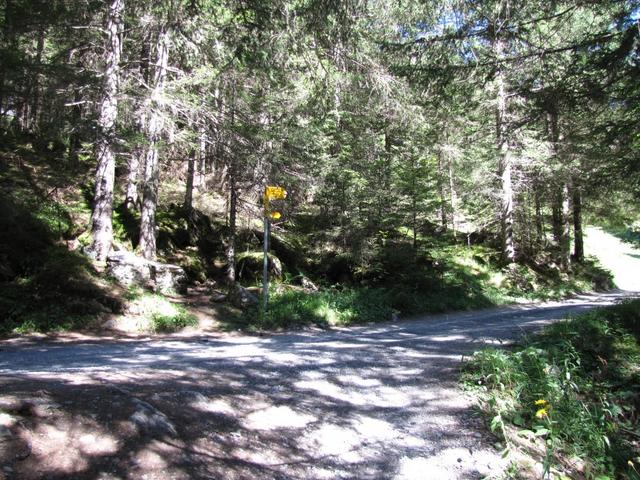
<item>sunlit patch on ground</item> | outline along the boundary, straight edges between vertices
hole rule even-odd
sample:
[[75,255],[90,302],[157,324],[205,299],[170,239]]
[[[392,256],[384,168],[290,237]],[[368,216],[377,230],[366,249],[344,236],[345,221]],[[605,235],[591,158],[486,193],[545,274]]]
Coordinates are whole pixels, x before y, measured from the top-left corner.
[[246,428],[258,430],[270,430],[282,428],[303,428],[309,423],[317,420],[314,416],[298,412],[287,406],[273,406],[268,408],[256,411],[249,414],[242,423]]
[[640,292],[640,251],[634,248],[629,244],[624,242],[599,228],[590,227],[585,230],[585,251],[587,255],[595,255],[604,268],[609,270],[613,274],[616,285],[623,290],[635,292]]

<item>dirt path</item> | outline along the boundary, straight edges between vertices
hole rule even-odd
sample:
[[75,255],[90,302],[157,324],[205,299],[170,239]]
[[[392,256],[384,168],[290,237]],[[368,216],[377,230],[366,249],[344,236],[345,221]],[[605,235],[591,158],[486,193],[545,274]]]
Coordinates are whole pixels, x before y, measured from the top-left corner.
[[617,285],[620,289],[630,291],[640,291],[640,251],[636,249],[631,245],[624,242],[599,228],[593,227],[588,227],[585,232],[585,253],[597,257],[602,265],[613,274]]
[[261,337],[203,337],[140,341],[73,340],[54,343],[3,342],[0,346],[0,412],[0,474],[9,479],[122,479],[256,478],[468,479],[499,474],[503,461],[491,445],[495,440],[485,432],[456,383],[461,358],[484,344],[505,342],[527,330],[584,310],[616,301],[620,294],[581,297],[565,303],[512,307],[328,332],[312,332]]

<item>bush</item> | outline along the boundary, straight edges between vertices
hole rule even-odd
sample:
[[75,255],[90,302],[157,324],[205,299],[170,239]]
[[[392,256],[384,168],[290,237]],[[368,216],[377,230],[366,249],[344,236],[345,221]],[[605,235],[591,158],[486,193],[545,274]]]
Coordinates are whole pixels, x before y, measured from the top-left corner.
[[162,332],[166,333],[170,332],[174,332],[189,326],[197,326],[198,322],[196,317],[192,314],[189,313],[182,307],[177,309],[178,311],[172,315],[168,315],[160,313],[154,313],[151,317],[152,330],[155,332]]

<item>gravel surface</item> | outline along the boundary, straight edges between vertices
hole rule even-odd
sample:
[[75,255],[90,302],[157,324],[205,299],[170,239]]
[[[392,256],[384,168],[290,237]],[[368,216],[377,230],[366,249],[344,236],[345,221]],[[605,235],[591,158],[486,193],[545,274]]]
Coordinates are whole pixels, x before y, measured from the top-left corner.
[[500,345],[551,322],[598,306],[609,305],[630,292],[580,296],[567,302],[517,306],[346,329],[263,336],[242,336],[112,340],[84,338],[53,342],[18,340],[0,343],[0,478],[95,479],[284,478],[307,479],[340,478],[383,479],[459,479],[499,477],[505,462],[492,444],[496,441],[473,413],[470,401],[459,389],[457,376],[461,360],[484,344]]

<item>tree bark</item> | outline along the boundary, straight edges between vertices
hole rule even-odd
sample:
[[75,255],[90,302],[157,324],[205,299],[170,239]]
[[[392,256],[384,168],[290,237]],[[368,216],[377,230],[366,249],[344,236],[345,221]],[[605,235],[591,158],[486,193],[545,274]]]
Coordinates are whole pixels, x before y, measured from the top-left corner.
[[449,197],[451,216],[451,227],[454,239],[457,240],[456,219],[456,195],[454,181],[454,177],[453,162],[452,155],[448,155],[447,158],[448,169],[449,191]]
[[579,184],[578,186],[574,180],[572,191],[573,209],[574,244],[574,253],[573,257],[576,262],[582,262],[584,259],[584,243],[583,236],[582,213],[582,194]]
[[185,194],[184,204],[184,208],[188,211],[192,210],[193,202],[193,198],[194,182],[196,162],[196,153],[195,149],[192,149],[189,154]]
[[[237,188],[237,166],[235,158],[230,158],[228,169],[229,205],[229,233],[226,247],[227,269],[227,283],[230,290],[234,288],[236,283],[236,229],[238,193]],[[231,107],[230,118],[231,128],[233,129],[235,121],[235,84],[232,89],[231,100]]]
[[40,79],[42,68],[42,58],[44,51],[44,47],[46,31],[45,27],[41,25],[38,34],[35,60],[36,72],[33,76],[33,83],[31,87],[31,99],[30,118],[28,122],[28,129],[33,132],[38,130],[39,125],[40,107],[40,99],[41,95],[40,88]]
[[68,162],[71,167],[75,169],[79,164],[79,153],[81,146],[80,126],[82,121],[82,108],[80,104],[81,100],[81,94],[77,89],[74,95],[74,104],[72,107],[72,114],[71,116],[72,128],[69,139],[68,158]]
[[536,242],[539,247],[545,244],[544,219],[542,213],[542,206],[540,190],[540,186],[538,180],[534,184],[534,198],[535,218],[535,222],[537,242]]
[[554,239],[558,248],[558,259],[562,269],[567,270],[570,264],[570,215],[569,192],[568,184],[564,177],[560,146],[562,139],[559,126],[558,115],[556,111],[552,110],[548,116],[549,128],[554,156],[560,170],[559,176],[560,181],[556,188],[553,209]]
[[151,109],[147,126],[147,134],[149,145],[145,159],[143,183],[143,198],[141,214],[140,240],[139,246],[142,256],[147,259],[156,259],[156,224],[155,220],[159,182],[158,146],[164,126],[163,121],[162,106],[167,73],[169,50],[170,33],[166,28],[162,28],[158,36],[157,55],[154,77],[154,87],[150,101]]
[[438,152],[438,186],[440,201],[440,214],[441,224],[443,232],[446,232],[448,228],[447,209],[447,200],[445,192],[444,179],[444,171],[443,152],[441,148]]
[[[515,259],[515,252],[513,228],[514,218],[514,211],[512,177],[512,154],[509,139],[508,112],[508,88],[502,64],[498,64],[497,74],[496,72],[497,90],[496,131],[497,147],[499,156],[498,173],[500,180],[500,214],[503,257],[509,263],[513,263]],[[502,39],[498,38],[494,42],[494,52],[499,63],[504,52],[504,44]]]
[[122,17],[124,9],[124,0],[112,0],[108,6],[107,21],[106,65],[104,79],[103,94],[99,112],[96,145],[97,169],[96,168],[94,203],[92,214],[92,234],[93,238],[92,249],[97,260],[105,261],[110,249],[113,238],[112,217],[115,168],[115,160],[114,145],[116,137],[115,124],[117,118],[118,96],[120,70],[119,65],[122,51],[121,36],[123,29]]
[[229,235],[226,248],[227,266],[227,281],[229,288],[234,288],[236,281],[236,231],[237,209],[237,190],[235,169],[232,165],[229,171]]
[[141,148],[135,148],[131,155],[128,164],[128,168],[127,183],[125,195],[125,208],[131,210],[135,209],[138,204],[138,181],[140,166],[140,159],[143,154]]

